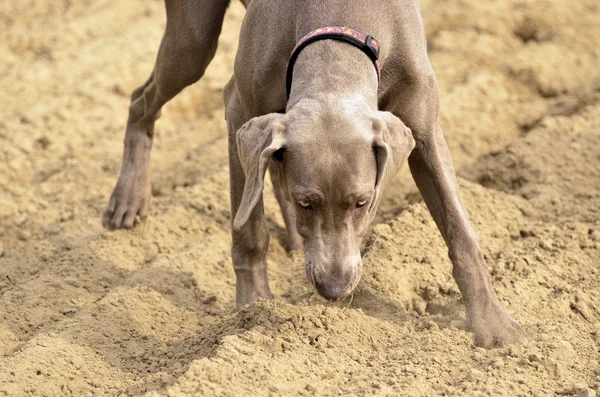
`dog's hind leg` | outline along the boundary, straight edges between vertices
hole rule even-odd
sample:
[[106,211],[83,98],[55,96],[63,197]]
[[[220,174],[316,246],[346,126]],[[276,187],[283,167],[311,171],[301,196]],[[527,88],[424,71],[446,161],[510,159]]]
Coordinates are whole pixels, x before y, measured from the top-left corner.
[[132,228],[137,215],[142,221],[147,217],[151,194],[149,174],[149,160],[153,137],[155,119],[159,117],[161,107],[186,87],[198,81],[215,54],[224,16],[229,0],[166,0],[167,23],[153,71],[149,79],[132,93],[125,136],[124,149],[121,171],[107,207],[103,215],[103,226],[109,229]]

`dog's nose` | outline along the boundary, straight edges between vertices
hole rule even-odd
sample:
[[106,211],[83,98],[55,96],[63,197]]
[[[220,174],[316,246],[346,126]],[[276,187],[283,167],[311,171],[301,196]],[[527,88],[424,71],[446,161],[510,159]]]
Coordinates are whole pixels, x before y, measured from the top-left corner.
[[350,290],[347,286],[347,284],[335,284],[328,283],[316,282],[315,285],[317,292],[323,297],[330,300],[337,300],[345,298],[349,294]]
[[[329,263],[326,261],[320,266],[309,266],[313,277],[309,276],[318,293],[323,297],[330,300],[338,300],[347,297],[352,291],[358,282],[362,272],[362,263],[360,254],[340,258]],[[315,262],[308,262],[310,265]]]

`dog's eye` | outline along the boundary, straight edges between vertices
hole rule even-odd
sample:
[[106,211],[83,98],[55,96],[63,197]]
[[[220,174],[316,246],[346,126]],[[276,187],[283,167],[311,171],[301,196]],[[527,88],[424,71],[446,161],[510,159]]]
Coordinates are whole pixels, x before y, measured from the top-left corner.
[[310,210],[312,207],[309,201],[303,200],[301,200],[297,202],[298,206],[299,206],[304,210]]
[[280,163],[283,162],[284,154],[285,149],[283,148],[274,152],[272,156],[275,161]]
[[364,199],[365,200],[361,200],[356,203],[356,208],[361,208],[365,206],[367,204],[368,200]]

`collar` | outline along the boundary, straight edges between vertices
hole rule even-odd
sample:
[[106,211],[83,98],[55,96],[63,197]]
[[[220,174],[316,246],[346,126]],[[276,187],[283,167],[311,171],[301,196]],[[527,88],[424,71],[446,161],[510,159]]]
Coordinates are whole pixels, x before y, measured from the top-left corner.
[[288,62],[286,74],[286,92],[288,100],[290,95],[292,86],[293,67],[301,51],[308,45],[316,41],[327,39],[342,41],[352,45],[362,50],[372,61],[376,69],[379,81],[381,68],[379,60],[380,48],[379,42],[369,35],[365,35],[358,31],[344,26],[327,26],[319,28],[308,33],[299,40],[292,52]]

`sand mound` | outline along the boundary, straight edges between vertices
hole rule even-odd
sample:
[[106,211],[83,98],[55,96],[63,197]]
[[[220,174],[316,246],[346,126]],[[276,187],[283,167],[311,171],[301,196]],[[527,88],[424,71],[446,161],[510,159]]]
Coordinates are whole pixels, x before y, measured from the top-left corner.
[[462,193],[501,300],[527,330],[528,338],[523,344],[488,351],[474,347],[442,239],[405,169],[386,193],[365,262],[364,276],[352,299],[336,303],[323,301],[305,281],[301,257],[287,255],[282,221],[269,186],[265,195],[268,226],[273,236],[269,252],[271,286],[278,299],[258,302],[234,314],[234,276],[231,268],[226,140],[221,91],[230,74],[244,8],[236,2],[229,11],[216,57],[202,81],[168,104],[157,126],[153,155],[153,205],[148,223],[132,231],[105,232],[99,220],[118,173],[129,92],[144,81],[151,70],[164,25],[163,2],[97,0],[82,2],[33,1],[0,4],[0,85],[4,100],[0,113],[0,395],[151,395],[482,395],[589,395],[600,388],[600,165],[600,54],[596,42],[600,32],[600,8],[595,0],[572,2],[561,0],[484,2],[472,0],[421,3],[429,40],[430,57],[439,80],[443,99],[441,121],[459,174]]
[[567,101],[557,111],[568,115],[544,117],[535,123],[531,130],[500,151],[487,154],[471,166],[465,168],[462,174],[488,187],[525,197],[538,209],[541,217],[547,221],[580,221],[594,223],[600,222],[600,210],[597,204],[600,198],[600,124],[597,116],[600,112],[600,93],[594,95],[593,103],[586,106],[585,99]]

